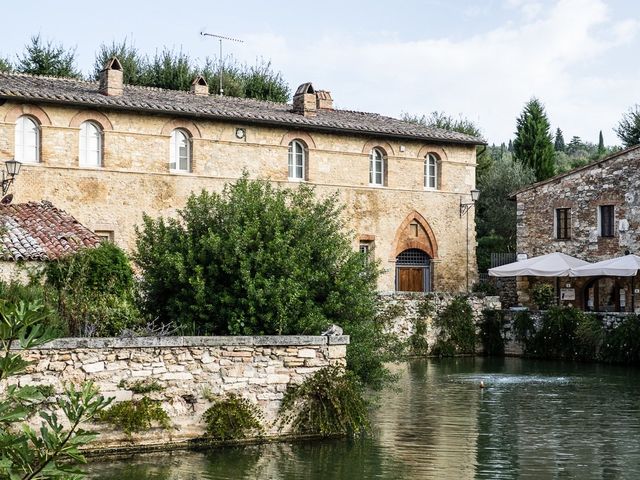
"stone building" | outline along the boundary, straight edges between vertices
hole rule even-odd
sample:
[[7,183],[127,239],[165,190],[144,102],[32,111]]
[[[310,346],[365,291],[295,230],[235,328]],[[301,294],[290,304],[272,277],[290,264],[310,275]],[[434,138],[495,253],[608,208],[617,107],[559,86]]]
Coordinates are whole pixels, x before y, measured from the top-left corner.
[[[640,145],[621,151],[593,163],[524,188],[513,194],[517,204],[517,254],[533,257],[557,251],[591,262],[599,261],[631,253],[640,254]],[[594,278],[562,278],[559,282],[571,299],[566,301],[586,310],[630,311],[639,305],[635,287],[640,285],[635,279],[610,277]],[[518,288],[520,301],[525,304],[529,301],[527,279],[520,278]]]
[[476,145],[483,141],[464,134],[423,127],[376,114],[335,109],[330,92],[317,90],[308,82],[298,87],[292,105],[209,95],[205,78],[195,78],[190,92],[123,85],[122,67],[116,58],[109,61],[97,82],[0,73],[0,161],[14,158],[24,163],[13,187],[17,201],[50,199],[99,235],[107,237],[128,250],[134,246],[136,224],[140,224],[143,213],[153,216],[173,216],[191,193],[203,189],[220,191],[224,184],[238,179],[244,170],[253,178],[263,178],[291,188],[303,181],[315,187],[319,196],[337,192],[346,207],[344,214],[354,239],[354,246],[380,259],[385,272],[379,283],[380,290],[463,290],[467,276],[475,278],[475,243],[473,208],[470,212],[471,229],[460,214],[460,203],[468,203],[475,184]]

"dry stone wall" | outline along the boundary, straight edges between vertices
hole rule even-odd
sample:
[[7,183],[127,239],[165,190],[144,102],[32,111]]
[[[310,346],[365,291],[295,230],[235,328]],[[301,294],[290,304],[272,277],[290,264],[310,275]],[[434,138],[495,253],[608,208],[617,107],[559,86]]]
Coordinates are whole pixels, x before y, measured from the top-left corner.
[[33,362],[26,374],[11,380],[20,385],[51,385],[57,393],[63,392],[64,383],[94,381],[103,395],[113,397],[116,402],[141,399],[143,394],[136,393],[130,388],[136,381],[157,382],[162,390],[144,394],[154,400],[159,400],[171,419],[174,428],[167,430],[156,428],[148,432],[128,436],[102,423],[92,427],[102,433],[92,448],[120,448],[124,446],[149,446],[187,441],[202,436],[204,429],[202,415],[211,403],[208,398],[232,392],[242,396],[258,406],[263,414],[267,436],[279,433],[273,423],[285,391],[291,384],[299,384],[319,369],[331,365],[345,365],[348,336],[259,336],[255,337],[156,337],[125,339],[103,338],[79,339],[59,339],[36,349],[25,351],[23,357]]
[[[387,331],[393,333],[398,340],[406,341],[416,332],[416,319],[425,318],[427,326],[426,337],[430,349],[437,341],[438,329],[434,324],[434,319],[441,312],[456,298],[455,294],[437,292],[439,293],[415,294],[384,294],[379,296],[380,308],[380,314],[386,325]],[[478,331],[482,318],[482,311],[487,310],[501,310],[500,298],[495,296],[469,295],[467,299],[472,309],[474,322]],[[425,316],[425,303],[430,305],[430,312]]]

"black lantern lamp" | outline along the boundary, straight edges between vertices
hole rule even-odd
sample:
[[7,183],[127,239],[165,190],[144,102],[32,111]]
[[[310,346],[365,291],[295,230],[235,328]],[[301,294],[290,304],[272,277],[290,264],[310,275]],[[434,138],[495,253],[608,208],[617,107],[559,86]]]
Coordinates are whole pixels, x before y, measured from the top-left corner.
[[5,196],[10,186],[13,182],[15,177],[19,174],[21,166],[21,162],[14,160],[10,160],[5,162],[6,174],[4,170],[2,173],[2,195]]

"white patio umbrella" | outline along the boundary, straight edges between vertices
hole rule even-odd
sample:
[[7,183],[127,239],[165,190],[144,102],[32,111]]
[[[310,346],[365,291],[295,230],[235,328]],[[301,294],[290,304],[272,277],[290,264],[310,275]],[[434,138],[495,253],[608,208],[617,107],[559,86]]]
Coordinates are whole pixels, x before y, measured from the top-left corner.
[[575,268],[570,271],[570,276],[575,277],[606,276],[621,276],[625,277],[637,275],[640,265],[640,256],[631,254],[598,262]]
[[589,263],[583,260],[558,252],[553,253],[515,262],[497,267],[492,268],[488,270],[490,276],[499,277],[526,276],[557,277],[564,276],[568,276],[571,270],[578,267],[589,265]]

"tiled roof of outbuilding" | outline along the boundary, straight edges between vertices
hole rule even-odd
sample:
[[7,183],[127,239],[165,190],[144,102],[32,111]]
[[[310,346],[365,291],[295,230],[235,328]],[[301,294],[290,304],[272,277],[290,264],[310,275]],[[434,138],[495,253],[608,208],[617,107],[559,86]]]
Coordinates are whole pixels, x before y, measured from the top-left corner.
[[116,109],[243,122],[285,126],[294,128],[422,140],[436,142],[479,145],[486,143],[483,139],[456,132],[422,126],[377,114],[343,110],[318,110],[316,117],[308,117],[292,112],[292,105],[230,97],[193,95],[189,92],[125,85],[123,96],[107,96],[98,92],[98,82],[10,73],[0,73],[0,98],[13,99],[18,101],[41,102],[77,105],[99,109]]
[[18,204],[0,205],[0,260],[11,261],[37,261],[54,260],[88,247],[97,247],[100,243],[100,238],[78,222],[74,217],[57,208],[47,201]]

